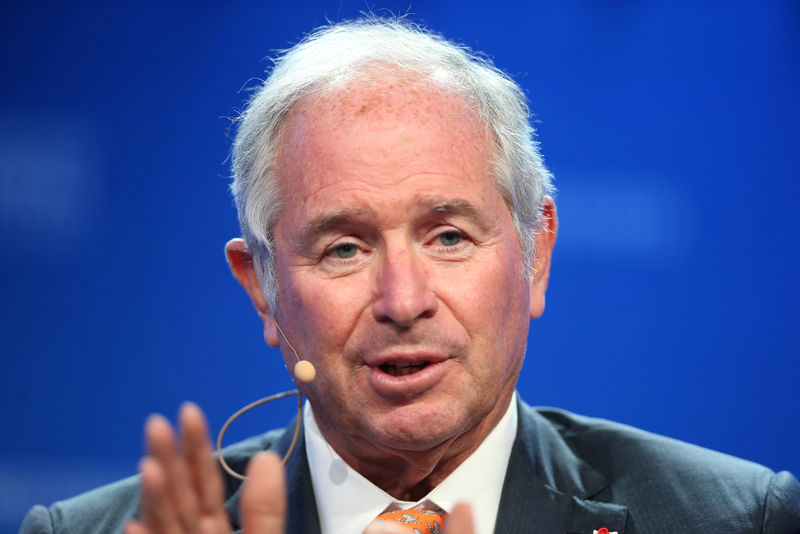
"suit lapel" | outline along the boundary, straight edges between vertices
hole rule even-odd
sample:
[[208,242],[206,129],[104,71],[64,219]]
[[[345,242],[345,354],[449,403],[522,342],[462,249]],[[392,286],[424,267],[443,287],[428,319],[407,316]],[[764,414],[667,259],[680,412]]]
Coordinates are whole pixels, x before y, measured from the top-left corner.
[[627,507],[601,501],[608,493],[608,483],[605,478],[576,456],[549,422],[524,403],[518,402],[519,414],[517,436],[510,456],[495,529],[496,534],[528,533],[555,534],[589,534],[603,527],[622,534],[626,531]]
[[[320,528],[317,507],[305,449],[304,434],[301,429],[296,448],[286,464],[288,511],[286,530],[286,534],[320,534]],[[287,429],[283,437],[291,436],[294,424],[291,429]]]
[[[304,433],[300,430],[297,443],[285,466],[287,486],[287,499],[288,511],[286,529],[286,534],[320,534],[320,529],[316,503],[305,451]],[[240,487],[228,500],[225,504],[235,534],[241,534],[241,520],[239,510],[239,502],[242,488]],[[286,453],[290,444],[297,420],[296,418],[285,430],[282,436],[268,448],[282,456]]]

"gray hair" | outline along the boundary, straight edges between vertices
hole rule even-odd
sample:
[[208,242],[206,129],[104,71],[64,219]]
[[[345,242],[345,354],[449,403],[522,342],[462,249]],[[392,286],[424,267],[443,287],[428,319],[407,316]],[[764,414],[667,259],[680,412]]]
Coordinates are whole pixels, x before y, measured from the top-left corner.
[[493,178],[511,213],[524,257],[523,274],[530,278],[535,250],[533,233],[542,227],[542,212],[545,196],[553,191],[551,174],[546,168],[534,137],[535,133],[528,120],[529,112],[524,93],[514,81],[485,58],[478,56],[466,47],[455,44],[406,20],[370,17],[360,20],[334,24],[317,29],[278,57],[268,78],[252,97],[241,116],[233,147],[233,191],[243,236],[254,261],[264,294],[273,311],[277,310],[277,289],[274,230],[282,205],[281,190],[274,173],[283,121],[294,104],[303,97],[339,87],[372,69],[389,69],[393,72],[413,74],[436,85],[446,92],[465,97],[491,133],[494,140]]

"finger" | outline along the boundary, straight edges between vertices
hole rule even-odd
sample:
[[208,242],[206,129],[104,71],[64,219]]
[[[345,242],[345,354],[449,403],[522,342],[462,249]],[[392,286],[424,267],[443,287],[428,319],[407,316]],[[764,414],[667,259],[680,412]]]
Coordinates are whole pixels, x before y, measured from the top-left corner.
[[247,470],[247,479],[245,483],[240,503],[243,521],[244,532],[248,534],[284,534],[286,515],[286,494],[284,474],[280,459],[277,455],[271,452],[262,452],[254,456],[249,463]]
[[140,462],[142,505],[141,503],[142,517],[150,534],[175,534],[182,532],[174,508],[168,498],[167,484],[165,472],[158,461],[148,456]]
[[138,521],[134,520],[129,520],[124,527],[124,534],[151,534],[149,529],[142,523]]
[[198,498],[191,483],[186,462],[176,451],[176,440],[172,427],[166,419],[159,415],[153,415],[148,418],[145,430],[149,454],[159,464],[165,475],[165,495],[171,505],[176,519],[189,532],[196,530],[198,511]]
[[370,523],[364,531],[364,534],[408,534],[409,529],[395,521],[377,520]]
[[210,445],[206,421],[203,413],[197,405],[187,402],[181,408],[179,419],[181,428],[182,444],[190,479],[198,498],[198,504],[202,514],[224,514],[223,502],[224,498],[224,491],[220,471]]
[[163,416],[156,414],[149,416],[145,424],[145,436],[147,444],[147,449],[149,456],[164,465],[171,463],[176,454],[175,449],[175,437],[171,425]]
[[445,521],[444,530],[444,534],[475,534],[475,529],[472,514],[471,505],[464,503],[457,503]]

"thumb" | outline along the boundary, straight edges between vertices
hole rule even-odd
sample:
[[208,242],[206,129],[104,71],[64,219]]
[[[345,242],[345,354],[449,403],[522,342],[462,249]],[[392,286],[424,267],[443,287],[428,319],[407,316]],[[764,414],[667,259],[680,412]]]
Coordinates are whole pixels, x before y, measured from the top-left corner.
[[286,515],[286,494],[284,474],[280,459],[274,452],[262,452],[254,456],[249,463],[247,470],[247,476],[240,503],[244,532],[248,534],[284,534]]
[[411,530],[394,521],[385,521],[377,520],[379,521],[374,521],[364,530],[363,534],[408,534]]
[[444,528],[444,534],[475,534],[475,528],[472,515],[471,505],[462,502],[455,505],[452,511],[446,518]]

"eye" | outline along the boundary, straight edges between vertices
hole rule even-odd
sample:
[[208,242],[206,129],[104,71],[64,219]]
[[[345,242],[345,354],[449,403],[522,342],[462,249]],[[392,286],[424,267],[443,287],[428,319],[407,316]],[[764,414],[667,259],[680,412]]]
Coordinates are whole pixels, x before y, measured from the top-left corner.
[[457,245],[463,239],[463,235],[459,232],[455,231],[448,231],[439,235],[438,238],[441,244],[447,247],[451,247]]
[[345,243],[337,246],[330,250],[329,254],[334,255],[339,258],[344,259],[352,258],[357,254],[358,248],[353,244],[349,243]]

